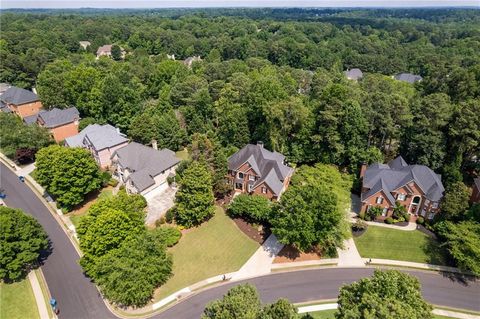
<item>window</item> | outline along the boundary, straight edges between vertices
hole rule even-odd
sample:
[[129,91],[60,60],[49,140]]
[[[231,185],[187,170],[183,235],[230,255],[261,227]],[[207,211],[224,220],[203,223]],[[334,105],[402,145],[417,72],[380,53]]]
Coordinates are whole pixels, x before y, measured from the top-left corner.
[[262,187],[262,193],[265,194],[267,193],[267,188],[263,186]]
[[249,175],[249,180],[251,181],[255,181],[255,176],[253,175]]
[[376,202],[378,204],[382,204],[383,202],[383,197],[377,197]]
[[252,185],[248,184],[248,192],[251,192],[252,190]]
[[240,172],[239,171],[238,176],[241,180],[242,179],[244,178],[244,174]]
[[397,199],[400,201],[404,201],[406,198],[406,194],[398,194]]
[[438,208],[438,202],[433,202],[432,204],[432,208],[436,208],[434,209]]
[[382,216],[386,216],[387,212],[388,209],[386,208],[384,208],[382,212]]

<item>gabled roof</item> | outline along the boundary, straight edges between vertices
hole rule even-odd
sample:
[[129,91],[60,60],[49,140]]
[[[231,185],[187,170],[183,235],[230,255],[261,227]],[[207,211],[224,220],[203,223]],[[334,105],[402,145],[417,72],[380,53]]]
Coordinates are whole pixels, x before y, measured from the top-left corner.
[[354,68],[349,70],[348,70],[344,72],[347,78],[351,80],[358,80],[362,78],[363,77],[363,73],[360,69],[356,68]]
[[46,111],[45,110],[41,111],[37,114],[38,116],[43,122],[44,127],[48,128],[52,128],[74,122],[75,120],[79,120],[79,113],[75,106],[70,108],[64,109],[53,108],[53,109]]
[[180,162],[180,159],[176,157],[174,152],[168,149],[157,150],[132,141],[132,143],[115,151],[111,158],[118,156],[118,161],[122,168],[127,169],[133,173],[128,176],[138,191],[140,192],[153,185],[155,182],[153,178],[168,169],[174,166]]
[[0,100],[8,104],[19,105],[20,105],[37,101],[39,101],[39,99],[37,95],[31,91],[16,87],[15,88],[14,86],[9,88],[0,96]]
[[112,46],[113,45],[102,45],[104,46],[100,46],[97,50],[97,55],[100,55],[102,53],[107,53],[107,54],[111,52]]
[[414,83],[422,80],[423,79],[420,75],[416,75],[411,73],[400,73],[396,75],[393,77],[397,80],[410,83]]
[[66,145],[72,147],[83,147],[85,139],[91,144],[96,151],[111,147],[124,143],[129,140],[114,127],[108,124],[105,125],[91,124],[84,128],[79,134],[65,139]]
[[434,201],[439,201],[443,196],[444,189],[440,175],[434,172],[426,166],[422,165],[408,165],[406,161],[400,156],[388,163],[388,165],[377,163],[370,165],[365,172],[363,179],[363,187],[370,189],[361,195],[362,202],[382,189],[387,196],[391,196],[391,192],[411,182],[415,182],[429,200]]
[[272,152],[267,150],[261,145],[249,144],[228,158],[228,168],[231,170],[236,170],[245,163],[248,163],[251,167],[260,177],[253,186],[253,189],[265,182],[275,195],[279,196],[283,188],[283,181],[294,172],[292,168],[284,164],[285,156],[277,152]]
[[2,94],[12,86],[8,83],[0,83],[0,94]]

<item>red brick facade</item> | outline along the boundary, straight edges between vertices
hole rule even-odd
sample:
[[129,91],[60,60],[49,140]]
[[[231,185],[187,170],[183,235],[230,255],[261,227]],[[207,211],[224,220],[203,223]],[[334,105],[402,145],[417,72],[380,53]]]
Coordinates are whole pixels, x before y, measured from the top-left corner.
[[36,114],[40,111],[42,107],[42,103],[40,101],[37,101],[20,105],[8,104],[8,106],[12,111],[23,119],[23,118]]
[[77,121],[70,123],[53,128],[49,129],[50,133],[52,134],[54,138],[57,143],[62,141],[69,137],[73,136],[78,134],[78,129],[79,123],[80,122]]

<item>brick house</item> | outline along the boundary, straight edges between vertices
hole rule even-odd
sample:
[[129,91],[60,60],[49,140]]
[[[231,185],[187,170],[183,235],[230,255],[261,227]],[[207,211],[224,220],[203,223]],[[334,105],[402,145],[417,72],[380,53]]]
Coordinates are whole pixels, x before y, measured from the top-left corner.
[[383,212],[379,219],[384,219],[392,215],[396,202],[405,207],[408,213],[416,216],[420,215],[430,219],[438,212],[444,189],[440,176],[424,165],[408,165],[403,158],[400,156],[386,164],[376,163],[369,166],[363,165],[361,171],[360,175],[363,179],[362,189],[361,194],[362,212],[366,212],[370,208],[375,206],[383,208]]
[[76,107],[72,107],[65,109],[54,108],[50,110],[43,110],[33,115],[24,118],[24,122],[28,124],[36,123],[40,126],[48,129],[57,143],[67,138],[78,134],[78,129],[80,117]]
[[168,176],[174,176],[180,159],[175,156],[175,152],[168,149],[158,150],[154,148],[148,147],[138,143],[133,142],[125,146],[116,150],[111,157],[112,165],[114,172],[112,176],[125,184],[127,192],[132,193],[138,193],[145,195],[150,192],[159,187],[166,185]]
[[92,124],[89,125],[76,135],[69,137],[65,139],[65,146],[72,147],[80,147],[88,149],[92,154],[97,163],[101,168],[106,169],[111,166],[111,158],[114,152],[122,147],[127,146],[129,141],[124,134],[120,133],[120,130],[108,124],[104,125]]
[[277,152],[272,152],[265,149],[262,142],[258,142],[257,145],[249,144],[228,158],[228,169],[227,182],[232,185],[235,192],[260,195],[272,200],[277,200],[287,188],[294,170],[285,164],[285,156]]
[[12,86],[5,90],[0,96],[1,107],[4,112],[8,112],[8,110],[16,114],[22,118],[33,115],[37,113],[41,110],[42,104],[39,98],[36,94],[31,91],[16,87]]
[[472,193],[470,200],[470,201],[472,204],[476,203],[480,203],[480,177],[478,177],[474,179],[474,183]]

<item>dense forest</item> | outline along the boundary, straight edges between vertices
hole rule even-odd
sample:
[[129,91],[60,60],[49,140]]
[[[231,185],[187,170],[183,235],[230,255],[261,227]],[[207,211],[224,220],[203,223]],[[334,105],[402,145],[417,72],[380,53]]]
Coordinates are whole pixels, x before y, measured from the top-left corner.
[[[268,148],[284,153],[292,164],[309,164],[319,162],[336,164],[351,172],[356,172],[361,162],[384,161],[401,153],[408,162],[428,165],[443,176],[445,185],[464,180],[468,183],[478,171],[480,144],[480,12],[474,9],[385,10],[283,9],[119,10],[79,10],[3,11],[0,16],[2,28],[0,36],[0,81],[27,88],[36,87],[45,107],[77,106],[86,123],[94,122],[115,124],[135,140],[146,144],[155,138],[161,146],[177,150],[190,143],[194,133],[204,133],[227,155],[248,142],[264,141]],[[115,43],[127,52],[125,59],[95,58],[97,47]],[[424,79],[416,85],[395,80],[391,77],[402,71],[421,75]],[[359,82],[347,80],[342,71],[359,67],[365,74]],[[193,55],[203,59],[188,66],[181,61]],[[88,41],[92,44],[84,51],[78,41]],[[167,55],[175,55],[176,60],[167,59]]]

